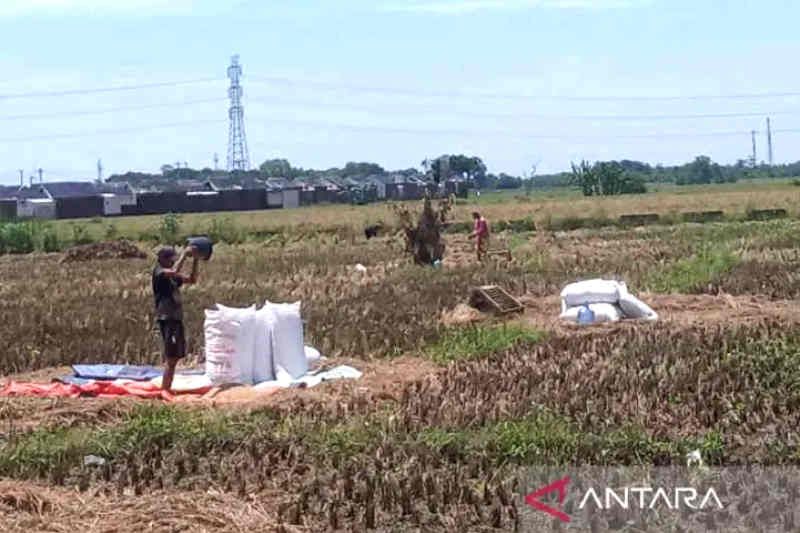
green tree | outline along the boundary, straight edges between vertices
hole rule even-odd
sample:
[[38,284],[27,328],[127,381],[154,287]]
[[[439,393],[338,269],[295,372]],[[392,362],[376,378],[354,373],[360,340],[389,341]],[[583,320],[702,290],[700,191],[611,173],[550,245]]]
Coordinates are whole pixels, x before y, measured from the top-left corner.
[[259,168],[262,175],[266,177],[279,177],[291,179],[296,177],[295,170],[287,159],[271,159],[262,163]]
[[380,175],[385,173],[385,170],[378,164],[366,162],[348,162],[344,168],[341,175],[344,177],[356,177],[358,176],[363,177],[376,174]]
[[586,160],[577,165],[572,163],[571,185],[579,187],[585,196],[632,194],[647,192],[644,178],[640,175],[630,172],[626,172],[621,164],[615,161],[607,162],[597,162],[591,166]]
[[599,194],[599,183],[598,178],[592,166],[586,161],[582,160],[578,165],[571,163],[572,174],[570,180],[570,185],[579,187],[585,196],[591,196]]

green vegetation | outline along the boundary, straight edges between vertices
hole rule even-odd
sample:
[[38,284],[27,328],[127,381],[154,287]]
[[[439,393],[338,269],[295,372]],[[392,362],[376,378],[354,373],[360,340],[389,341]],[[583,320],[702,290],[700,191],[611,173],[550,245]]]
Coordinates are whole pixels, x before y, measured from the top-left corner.
[[544,337],[543,333],[513,324],[504,324],[500,326],[471,326],[453,329],[445,333],[436,344],[430,347],[427,351],[428,356],[437,363],[444,364],[454,361],[480,358],[509,348],[519,343],[533,343],[538,342]]
[[209,446],[235,437],[242,438],[248,428],[218,413],[201,413],[160,405],[143,405],[137,407],[118,424],[107,427],[93,428],[80,426],[76,427],[39,428],[0,447],[0,475],[26,477],[44,476],[51,470],[62,471],[79,465],[86,455],[96,455],[109,460],[120,459],[153,447],[168,448],[178,443],[185,447]]
[[231,217],[226,216],[224,217],[216,217],[211,220],[209,227],[206,233],[213,242],[222,242],[230,244],[238,244],[244,242],[247,238],[247,234],[241,227],[237,225]]
[[0,253],[15,254],[24,254],[36,251],[53,252],[60,251],[64,245],[51,223],[36,221],[28,221],[26,222],[16,222],[0,223]]
[[545,409],[536,409],[533,413],[521,419],[501,421],[479,429],[449,430],[434,428],[424,430],[419,437],[421,442],[447,457],[464,459],[474,455],[487,457],[496,464],[512,463],[526,465],[557,465],[581,463],[596,465],[635,464],[647,464],[671,462],[681,463],[689,452],[699,448],[705,461],[710,464],[717,464],[724,458],[724,447],[718,432],[711,432],[698,439],[665,440],[651,437],[643,429],[630,425],[600,435],[582,432],[568,419],[555,414]]
[[570,184],[579,187],[585,196],[609,196],[625,194],[639,194],[647,192],[644,178],[639,175],[627,172],[623,166],[616,162],[597,162],[592,165],[583,160],[579,165],[572,164],[572,174]]
[[707,244],[690,257],[678,260],[659,269],[650,275],[644,285],[651,291],[667,293],[691,293],[702,292],[711,284],[717,284],[722,277],[733,269],[740,261],[740,257],[726,246]]
[[163,216],[158,227],[157,233],[159,241],[166,244],[177,244],[180,240],[181,216],[170,213]]

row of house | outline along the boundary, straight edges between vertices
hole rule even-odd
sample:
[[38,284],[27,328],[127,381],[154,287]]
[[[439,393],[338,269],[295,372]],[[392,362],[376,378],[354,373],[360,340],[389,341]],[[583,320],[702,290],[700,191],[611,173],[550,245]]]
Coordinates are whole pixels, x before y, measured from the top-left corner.
[[[0,187],[0,219],[29,218],[52,219],[85,218],[105,216],[150,215],[154,214],[258,210],[296,207],[324,203],[365,203],[384,200],[410,200],[422,198],[430,185],[420,179],[399,175],[379,176],[375,175],[358,180],[348,178],[328,177],[301,178],[290,181],[282,178],[274,178],[237,185],[226,184],[221,180],[180,180],[166,188],[141,187],[136,188],[127,183],[57,182],[34,184],[27,187]],[[448,182],[437,192],[454,195],[464,188],[460,183]]]

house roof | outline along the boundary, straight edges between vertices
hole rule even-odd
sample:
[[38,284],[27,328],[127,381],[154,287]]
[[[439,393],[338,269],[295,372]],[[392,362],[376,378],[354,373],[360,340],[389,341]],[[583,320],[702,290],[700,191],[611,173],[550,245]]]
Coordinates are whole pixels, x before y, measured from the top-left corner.
[[[25,193],[21,193],[26,197],[45,197],[49,196],[55,199],[62,198],[93,196],[99,195],[103,193],[118,194],[127,194],[131,192],[130,186],[126,183],[103,183],[99,184],[94,182],[76,181],[69,181],[67,182],[50,182],[42,184],[35,184],[31,187],[24,188]],[[19,188],[15,187],[15,192],[19,192]]]
[[16,198],[19,190],[19,186],[6,186],[0,185],[0,199],[12,199]]
[[276,190],[281,190],[289,185],[289,181],[286,178],[272,177],[266,179],[266,185],[267,189],[275,191]]
[[44,191],[41,186],[35,185],[36,186],[22,188],[17,191],[16,196],[18,199],[22,200],[45,199],[49,199],[48,195]]
[[54,198],[62,198],[86,196],[93,196],[99,193],[97,185],[91,182],[82,182],[77,181],[73,182],[51,182],[33,186],[45,190]]

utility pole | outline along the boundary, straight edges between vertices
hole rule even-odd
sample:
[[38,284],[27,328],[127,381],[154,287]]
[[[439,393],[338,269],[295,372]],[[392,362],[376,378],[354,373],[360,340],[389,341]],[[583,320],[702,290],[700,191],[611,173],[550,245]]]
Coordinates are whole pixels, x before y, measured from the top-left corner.
[[102,183],[103,181],[103,171],[102,160],[98,158],[97,165],[97,179],[98,183]]
[[39,179],[39,183],[42,184],[43,184],[43,170],[44,169],[40,168],[38,170]]
[[756,140],[756,131],[751,129],[752,151],[751,164],[753,168],[755,168],[757,164]]
[[768,153],[768,157],[769,165],[772,166],[773,164],[773,150],[772,145],[771,124],[770,119],[768,116],[766,120],[767,128],[767,137]]
[[23,169],[19,169],[20,181],[20,188],[24,188],[24,171]]
[[214,153],[213,162],[214,160],[214,170],[217,171],[218,171],[219,155],[216,153]]

